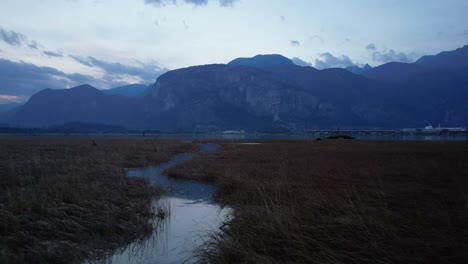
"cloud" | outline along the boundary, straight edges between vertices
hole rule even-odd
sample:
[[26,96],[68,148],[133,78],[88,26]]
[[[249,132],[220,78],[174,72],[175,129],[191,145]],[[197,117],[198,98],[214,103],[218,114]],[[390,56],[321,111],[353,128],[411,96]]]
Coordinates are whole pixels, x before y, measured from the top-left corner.
[[50,67],[40,67],[33,64],[22,62],[14,62],[4,59],[0,59],[0,72],[3,72],[0,76],[0,94],[7,94],[13,96],[29,96],[45,88],[54,88],[52,89],[64,88],[78,85],[84,83],[92,83],[97,81],[92,77],[79,74],[67,74],[65,73]]
[[295,57],[291,59],[293,63],[299,66],[312,66],[312,64],[305,61],[297,57]]
[[301,45],[299,41],[297,40],[291,40],[290,43],[291,46],[296,47],[300,47]]
[[26,36],[20,33],[15,32],[10,30],[11,31],[6,30],[1,27],[0,28],[0,39],[12,46],[21,46],[24,42],[28,41],[27,40]]
[[379,49],[376,45],[371,43],[366,46],[366,50],[369,52],[371,57],[373,61],[378,63],[399,62],[403,62],[405,63],[414,62],[416,58],[416,56],[414,53],[410,53],[398,52],[392,49],[387,50],[385,47],[383,50]]
[[185,20],[182,20],[182,23],[185,29],[188,30],[190,26],[188,24]]
[[318,35],[314,35],[309,37],[310,40],[319,42],[320,44],[324,44],[324,39]]
[[233,4],[239,0],[219,0],[220,6],[225,7],[229,7],[235,5]]
[[90,76],[77,73],[69,74],[50,67],[41,67],[30,63],[22,62],[15,62],[0,58],[0,94],[14,97],[7,97],[13,100],[15,95],[22,100],[26,99],[37,92],[46,88],[57,89],[62,89],[77,86],[83,84],[89,84],[99,88],[105,88],[116,87],[133,83],[141,83],[145,84],[154,83],[158,76],[167,71],[166,69],[160,67],[155,63],[146,64],[141,62],[135,61],[136,66],[125,65],[118,63],[111,63],[91,57],[81,58],[75,56],[73,59],[84,65],[90,65],[89,67],[102,69],[104,72],[103,76],[98,79]]
[[370,45],[369,43],[366,47],[366,50],[373,51],[375,51],[377,49],[375,45],[375,44],[370,43]]
[[[144,0],[144,3],[158,7],[162,7],[168,5],[177,5],[178,3],[182,3],[191,4],[197,6],[205,6],[208,4],[208,0]],[[234,3],[240,1],[238,0],[218,0],[220,6],[223,7],[231,7],[235,4]]]
[[348,56],[344,55],[340,57],[336,57],[330,53],[322,53],[321,55],[320,53],[320,58],[315,60],[314,66],[319,69],[334,68],[345,68],[350,66],[354,66],[354,64]]
[[280,16],[280,21],[283,22],[286,20],[285,16]]
[[18,100],[19,96],[15,96],[11,95],[0,94],[0,100],[10,101],[14,101]]
[[392,49],[388,50],[380,51],[376,51],[372,53],[372,57],[373,61],[378,62],[384,63],[393,62],[403,62],[407,63],[415,61],[414,60],[414,54],[408,54],[401,52],[397,52]]
[[93,68],[99,68],[105,71],[106,75],[104,79],[112,82],[115,80],[121,79],[124,77],[138,79],[140,83],[153,83],[159,76],[167,71],[167,69],[159,66],[157,63],[150,63],[148,64],[137,61],[138,66],[125,65],[120,63],[107,62],[103,60],[97,59],[91,56],[85,57],[73,56],[69,56],[77,62],[83,65]]
[[25,99],[24,97],[11,95],[5,94],[0,94],[0,111],[1,113],[3,109],[4,110],[9,110],[10,108],[5,109],[4,107],[3,108],[1,107],[6,105],[3,104],[17,103],[21,102]]
[[32,49],[38,50],[38,45],[39,45],[36,41],[32,41],[28,43],[27,46]]
[[187,3],[199,6],[202,5],[207,5],[208,1],[209,0],[183,0]]
[[5,30],[4,28],[0,27],[0,40],[1,40],[10,45],[19,47],[24,45],[24,46],[37,50],[39,46],[39,44],[35,41],[29,41],[27,37],[23,34],[10,30]]
[[49,57],[63,57],[63,55],[62,54],[50,51],[43,51],[43,53]]

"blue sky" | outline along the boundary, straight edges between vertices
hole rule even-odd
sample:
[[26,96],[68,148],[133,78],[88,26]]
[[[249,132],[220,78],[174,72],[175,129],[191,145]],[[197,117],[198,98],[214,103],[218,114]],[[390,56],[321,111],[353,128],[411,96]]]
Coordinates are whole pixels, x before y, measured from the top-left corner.
[[[16,100],[23,100],[39,89],[48,88],[63,88],[86,82],[101,88],[107,88],[127,83],[150,83],[155,81],[158,75],[168,70],[200,64],[225,63],[237,57],[276,53],[319,68],[344,67],[353,64],[361,65],[368,63],[374,66],[391,61],[411,62],[426,54],[434,54],[444,50],[452,50],[468,44],[468,1],[464,0],[385,0],[155,0],[16,0],[0,2],[0,71],[13,68],[18,73],[15,80],[4,81],[0,76],[0,102],[13,100],[9,96],[17,96]],[[14,84],[23,79],[20,74],[38,75],[46,81],[23,84]]]

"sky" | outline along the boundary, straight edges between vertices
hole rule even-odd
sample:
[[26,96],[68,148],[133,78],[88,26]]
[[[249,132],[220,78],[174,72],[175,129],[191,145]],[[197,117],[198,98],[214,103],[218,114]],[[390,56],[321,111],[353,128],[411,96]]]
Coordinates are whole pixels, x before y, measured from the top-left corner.
[[368,64],[376,66],[392,61],[413,62],[425,54],[436,54],[445,50],[453,50],[468,44],[468,1],[463,0],[232,0],[17,0],[0,2],[0,102],[23,101],[39,90],[46,88],[68,88],[84,83],[88,83],[98,88],[106,89],[131,83],[153,84],[158,76],[169,70],[191,66],[215,63],[226,63],[237,57],[249,57],[259,54],[281,54],[302,65],[309,65],[318,68],[343,67]]

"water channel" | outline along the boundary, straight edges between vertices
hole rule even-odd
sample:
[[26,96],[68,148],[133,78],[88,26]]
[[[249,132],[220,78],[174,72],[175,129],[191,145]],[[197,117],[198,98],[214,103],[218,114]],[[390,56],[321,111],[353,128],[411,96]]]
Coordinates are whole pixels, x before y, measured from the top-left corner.
[[166,169],[188,160],[200,153],[216,151],[220,146],[213,144],[202,144],[199,153],[187,153],[174,156],[171,161],[158,166],[139,169],[132,169],[127,172],[127,177],[144,177],[154,184],[170,190],[167,194],[153,201],[153,206],[157,208],[162,206],[167,212],[163,219],[155,217],[154,222],[154,232],[149,238],[142,242],[133,243],[109,257],[105,262],[115,264],[146,264],[160,263],[165,264],[174,263],[192,263],[196,262],[194,251],[209,239],[209,235],[218,230],[222,223],[228,220],[231,214],[231,209],[221,207],[212,201],[212,197],[216,188],[210,184],[193,181],[185,181],[168,178],[164,173]]

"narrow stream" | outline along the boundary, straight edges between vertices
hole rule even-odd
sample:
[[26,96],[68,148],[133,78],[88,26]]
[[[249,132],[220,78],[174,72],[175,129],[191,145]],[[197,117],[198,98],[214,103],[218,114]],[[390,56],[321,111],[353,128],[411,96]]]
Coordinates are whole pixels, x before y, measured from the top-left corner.
[[221,207],[212,201],[212,196],[215,191],[215,187],[209,184],[192,181],[175,180],[167,177],[163,172],[168,168],[191,159],[199,153],[212,152],[217,150],[219,146],[215,144],[202,144],[198,153],[188,153],[176,155],[172,160],[159,166],[140,169],[132,169],[127,172],[128,177],[143,177],[149,180],[152,184],[170,188],[170,192],[160,198],[153,201],[154,207],[163,206],[169,213],[162,219],[154,219],[154,232],[146,241],[133,243],[108,258],[107,263],[119,264],[123,263],[127,264],[172,263],[195,263],[194,251],[209,239],[208,235],[216,231],[230,216],[230,209]]

